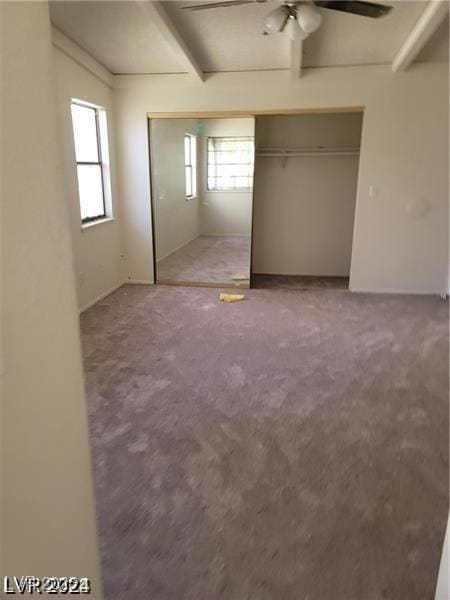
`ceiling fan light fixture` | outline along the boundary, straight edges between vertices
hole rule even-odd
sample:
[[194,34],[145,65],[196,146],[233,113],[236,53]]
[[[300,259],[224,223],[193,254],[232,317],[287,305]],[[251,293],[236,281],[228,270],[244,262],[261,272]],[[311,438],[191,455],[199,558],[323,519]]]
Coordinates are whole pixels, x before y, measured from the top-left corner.
[[307,34],[313,33],[315,31],[319,28],[322,22],[322,15],[312,5],[306,4],[302,4],[297,7],[297,19],[298,23],[303,31]]
[[289,17],[289,9],[285,6],[280,6],[270,12],[265,16],[264,20],[265,32],[270,33],[279,32],[283,30]]
[[290,16],[287,23],[286,28],[289,38],[293,41],[301,40],[305,40],[308,36],[308,35],[300,26],[298,22],[294,16]]

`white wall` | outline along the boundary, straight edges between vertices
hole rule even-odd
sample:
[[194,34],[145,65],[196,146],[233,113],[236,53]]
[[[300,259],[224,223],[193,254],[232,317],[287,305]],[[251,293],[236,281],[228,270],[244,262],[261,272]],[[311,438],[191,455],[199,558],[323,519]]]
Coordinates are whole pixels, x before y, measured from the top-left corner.
[[61,151],[57,134],[54,71],[47,2],[4,2],[0,4],[2,86],[1,90],[2,196],[2,349],[4,357],[2,368],[2,434],[1,445],[2,475],[1,498],[2,546],[3,550],[1,572],[8,575],[83,575],[91,578],[93,589],[91,598],[101,599],[101,593],[86,414],[68,214],[60,160]]
[[[121,198],[126,209],[125,238],[128,275],[131,279],[153,281],[152,262],[146,117],[146,111],[230,110],[305,109],[325,109],[340,107],[365,107],[362,137],[350,285],[355,290],[425,293],[447,291],[448,277],[448,68],[446,63],[414,64],[407,72],[392,73],[388,65],[355,67],[308,69],[300,79],[292,80],[290,73],[277,71],[213,74],[204,84],[185,74],[168,75],[118,76],[114,78],[118,149],[120,153]],[[377,197],[369,198],[369,186],[377,186]]]
[[[284,160],[278,157],[256,157],[253,244],[253,273],[349,276],[350,268],[359,156],[294,156]],[[257,117],[257,148],[287,148],[294,149],[323,147],[328,148],[358,148],[360,144],[362,114],[327,114]]]
[[[65,196],[68,203],[79,309],[83,309],[122,283],[124,279],[122,256],[123,252],[120,227],[121,221],[117,190],[114,137],[114,119],[112,89],[102,80],[59,49],[54,47],[54,56],[57,78],[58,104],[64,173]],[[70,107],[71,98],[77,98],[97,105],[106,109],[108,125],[111,188],[112,194],[112,214],[115,219],[102,223],[97,223],[82,227],[80,213],[74,144]],[[56,32],[58,41],[64,36]]]
[[435,600],[448,600],[450,596],[449,577],[450,560],[449,547],[449,526],[450,520],[448,520],[447,525],[440,564],[436,589]]
[[199,236],[199,195],[190,199],[186,199],[184,142],[184,137],[187,133],[195,135],[195,121],[182,119],[156,119],[151,121],[152,170],[153,204],[155,223],[155,245],[156,259],[161,260],[194,239]]
[[327,114],[321,113],[317,114],[261,116],[257,117],[257,143],[259,148],[275,147],[288,148],[309,148],[321,146],[326,147],[359,147],[361,139],[362,117],[362,112],[350,113]]
[[255,118],[226,118],[222,119],[203,119],[204,132],[200,139],[200,153],[199,176],[201,197],[200,212],[200,230],[203,235],[244,235],[249,236],[251,232],[252,204],[252,190],[236,192],[226,191],[228,192],[208,191],[207,186],[207,137],[215,137],[254,136],[255,128]]

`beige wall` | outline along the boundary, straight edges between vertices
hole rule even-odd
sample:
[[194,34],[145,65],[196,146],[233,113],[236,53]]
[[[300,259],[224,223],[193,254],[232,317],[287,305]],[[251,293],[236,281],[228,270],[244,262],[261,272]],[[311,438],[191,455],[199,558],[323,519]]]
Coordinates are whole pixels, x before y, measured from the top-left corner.
[[[286,158],[257,156],[255,174],[254,220],[253,237],[253,273],[349,276],[350,268],[359,156],[293,156]],[[363,116],[358,114],[271,116],[257,118],[257,149],[271,148],[298,149],[323,147],[328,148],[359,148]]]
[[2,575],[83,575],[91,578],[93,586],[92,598],[101,599],[101,593],[87,426],[78,325],[78,314],[74,281],[67,205],[64,192],[56,123],[55,82],[47,3],[41,2],[0,3],[2,88],[1,140],[2,144],[2,230],[2,347],[4,359],[2,375],[2,485],[1,489]]
[[449,582],[450,557],[449,550],[449,519],[447,525],[443,547],[437,583],[436,589],[435,600],[448,600],[450,591]]
[[226,118],[224,119],[204,119],[202,122],[204,126],[204,132],[200,139],[200,154],[199,175],[201,199],[200,208],[200,230],[202,234],[211,235],[250,235],[251,231],[252,203],[252,191],[228,192],[207,191],[207,137],[215,137],[254,136],[255,128],[254,118]]
[[344,276],[350,275],[351,254],[358,168],[358,158],[353,156],[337,157],[289,157],[284,168],[280,159],[261,158],[257,162],[255,184],[255,197],[253,251],[253,273],[300,275]]
[[275,147],[288,148],[337,147],[359,147],[361,139],[362,112],[355,113],[286,115],[262,116],[257,117],[257,143],[259,148]]
[[[122,256],[123,252],[120,227],[121,219],[117,188],[114,137],[114,119],[112,89],[98,77],[66,55],[59,48],[54,48],[54,56],[57,79],[58,103],[65,187],[64,192],[68,202],[78,302],[79,309],[86,308],[98,299],[114,289],[124,281]],[[82,228],[80,214],[77,177],[70,104],[72,97],[106,108],[108,127],[112,209],[113,221],[93,224]]]
[[186,199],[185,177],[184,134],[190,134],[195,135],[195,120],[162,119],[151,120],[152,172],[153,206],[155,221],[155,243],[156,259],[159,260],[166,257],[195,238],[199,235],[199,195],[191,199]]
[[[350,287],[354,290],[421,293],[438,293],[448,289],[448,68],[445,63],[415,64],[406,72],[394,73],[386,66],[307,69],[301,79],[293,80],[289,72],[225,73],[211,75],[204,84],[187,75],[118,76],[114,78],[118,144],[123,207],[126,213],[125,232],[128,277],[134,280],[152,280],[152,260],[146,119],[146,111],[228,110],[277,109],[328,109],[332,107],[365,106],[350,279]],[[374,191],[373,198],[369,193],[371,186]]]

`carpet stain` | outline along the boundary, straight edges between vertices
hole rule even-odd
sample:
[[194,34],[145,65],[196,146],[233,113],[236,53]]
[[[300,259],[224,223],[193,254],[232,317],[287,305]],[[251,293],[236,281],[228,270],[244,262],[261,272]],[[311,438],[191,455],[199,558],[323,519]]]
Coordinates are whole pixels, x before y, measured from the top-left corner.
[[245,384],[246,377],[244,372],[241,366],[234,364],[229,368],[228,368],[226,372],[228,379],[229,377],[229,382],[232,387],[239,387]]

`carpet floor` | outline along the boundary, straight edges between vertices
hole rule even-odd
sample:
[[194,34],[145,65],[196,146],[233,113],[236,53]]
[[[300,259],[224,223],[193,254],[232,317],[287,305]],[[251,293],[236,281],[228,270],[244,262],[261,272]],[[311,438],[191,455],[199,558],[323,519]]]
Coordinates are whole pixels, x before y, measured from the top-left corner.
[[232,304],[218,303],[218,290],[203,288],[124,286],[83,314],[81,324],[105,600],[433,600],[448,508],[448,401],[449,395],[448,304],[435,297],[355,295],[339,290],[307,291],[261,289],[245,291],[247,300]]
[[[232,275],[238,274],[250,277],[250,237],[242,236],[214,236],[202,235],[157,263],[157,282],[172,281],[210,283],[229,285],[233,285]],[[241,284],[248,284],[247,280],[236,282]]]

